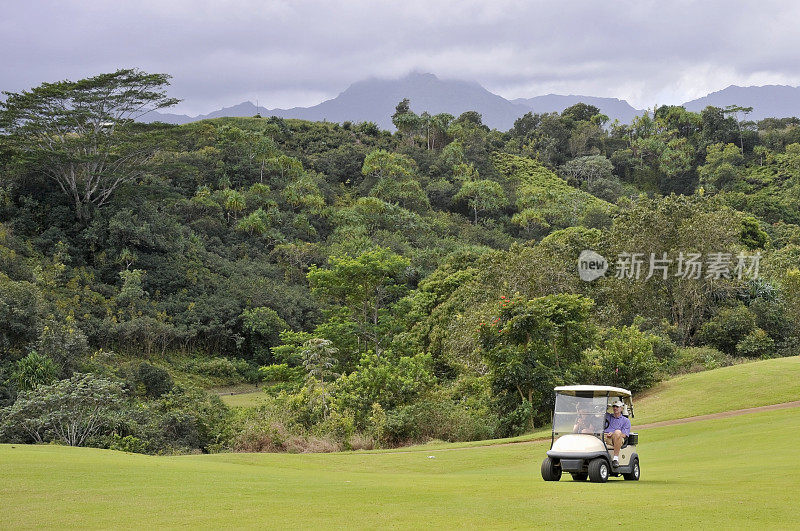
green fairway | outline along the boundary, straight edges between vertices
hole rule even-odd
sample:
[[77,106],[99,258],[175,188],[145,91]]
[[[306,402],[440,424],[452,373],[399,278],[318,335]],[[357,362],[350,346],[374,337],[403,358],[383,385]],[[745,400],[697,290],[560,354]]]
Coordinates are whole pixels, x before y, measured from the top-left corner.
[[800,400],[800,355],[741,364],[703,372],[685,375],[663,382],[640,396],[634,396],[635,412],[635,422],[639,424],[700,415]]
[[[796,440],[800,417],[794,409],[645,430],[641,434],[642,479],[639,483],[613,479],[607,484],[576,483],[565,478],[557,483],[546,483],[539,477],[539,466],[548,445],[541,443],[403,453],[283,454],[226,454],[174,457],[152,457],[100,450],[46,446],[0,445],[1,494],[4,527],[248,527],[489,527],[493,528],[570,527],[589,525],[629,525],[637,527],[791,527],[797,525],[794,502],[800,482],[800,453]],[[758,433],[758,449],[753,446],[753,433]]]

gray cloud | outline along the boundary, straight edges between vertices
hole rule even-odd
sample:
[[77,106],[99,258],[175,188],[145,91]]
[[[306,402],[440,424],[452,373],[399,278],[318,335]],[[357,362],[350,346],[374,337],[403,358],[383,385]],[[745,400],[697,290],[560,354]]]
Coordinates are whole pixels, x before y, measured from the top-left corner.
[[173,74],[172,94],[185,100],[175,111],[198,113],[256,98],[266,107],[306,106],[334,96],[353,82],[370,76],[397,77],[413,70],[433,72],[442,77],[473,80],[506,97],[528,97],[551,92],[621,97],[640,107],[685,101],[732,84],[800,84],[800,35],[792,26],[800,17],[800,4],[767,0],[755,2],[625,1],[499,2],[459,1],[427,2],[415,0],[384,2],[361,0],[345,2],[197,2],[148,0],[139,2],[33,1],[6,6],[0,24],[0,45],[5,55],[0,65],[0,89],[16,92],[48,80],[72,79],[129,66]]

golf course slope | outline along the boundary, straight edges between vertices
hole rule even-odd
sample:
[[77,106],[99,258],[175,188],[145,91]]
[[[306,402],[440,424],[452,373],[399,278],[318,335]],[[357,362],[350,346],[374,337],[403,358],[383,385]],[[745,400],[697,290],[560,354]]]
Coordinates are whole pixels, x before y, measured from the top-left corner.
[[[542,481],[538,470],[548,442],[453,449],[440,448],[422,451],[290,455],[284,454],[226,454],[168,457],[153,457],[102,450],[53,446],[0,445],[0,502],[3,528],[56,527],[146,527],[373,528],[378,527],[427,528],[517,528],[599,526],[740,528],[753,525],[770,528],[797,528],[796,501],[800,478],[800,409],[795,408],[639,430],[642,481],[631,482],[613,478],[606,484],[578,483],[565,478],[556,483]],[[716,404],[764,405],[796,388],[800,373],[797,357],[761,362],[683,377],[658,387],[641,405],[647,421],[659,420],[659,407],[685,412],[686,401],[716,400]],[[745,382],[762,380],[781,392],[738,399],[738,393],[754,391]],[[698,393],[694,386],[702,384],[710,390]]]

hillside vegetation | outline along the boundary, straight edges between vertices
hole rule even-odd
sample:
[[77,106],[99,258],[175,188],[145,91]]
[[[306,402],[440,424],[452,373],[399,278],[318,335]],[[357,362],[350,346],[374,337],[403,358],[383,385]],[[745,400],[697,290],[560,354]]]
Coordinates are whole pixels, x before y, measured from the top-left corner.
[[[417,115],[401,100],[392,118],[396,134],[369,123],[318,123],[272,118],[223,118],[176,126],[135,122],[133,112],[169,107],[165,75],[124,70],[79,81],[47,84],[7,97],[0,110],[0,440],[14,443],[57,442],[156,454],[225,451],[315,451],[398,446],[431,440],[467,441],[527,434],[549,422],[554,385],[581,382],[624,386],[638,393],[671,376],[727,366],[738,362],[796,355],[800,338],[800,120],[781,117],[750,124],[734,111],[710,107],[697,114],[678,107],[661,106],[626,124],[612,123],[592,105],[576,104],[559,114],[525,114],[507,131],[490,130],[477,113]],[[208,389],[247,383],[266,388],[258,407],[230,409]],[[605,276],[587,283],[577,275],[578,256],[586,249],[604,256],[609,267]]]

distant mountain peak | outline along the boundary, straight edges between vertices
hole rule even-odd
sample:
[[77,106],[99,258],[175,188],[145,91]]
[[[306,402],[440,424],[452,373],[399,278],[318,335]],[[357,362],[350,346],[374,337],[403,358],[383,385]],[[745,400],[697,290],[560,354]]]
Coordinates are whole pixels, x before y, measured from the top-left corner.
[[[414,70],[399,78],[370,78],[355,82],[335,97],[313,106],[287,109],[266,109],[248,101],[193,118],[185,115],[152,113],[143,118],[148,121],[164,121],[170,123],[181,123],[225,116],[252,116],[257,114],[315,121],[344,122],[372,121],[385,129],[394,130],[391,117],[398,102],[405,98],[410,100],[411,109],[418,113],[426,111],[432,114],[446,112],[456,116],[470,109],[481,113],[485,125],[502,130],[510,129],[516,119],[528,112],[542,113],[562,111],[566,108],[580,102],[596,106],[612,120],[628,123],[642,112],[619,98],[550,94],[528,98],[518,98],[510,101],[489,91],[477,82],[440,78],[433,73]],[[783,85],[770,85],[749,87],[731,86],[683,104],[688,110],[699,111],[709,105],[723,108],[728,105],[752,106],[755,111],[748,117],[753,120],[771,117],[800,116],[800,88]]]

